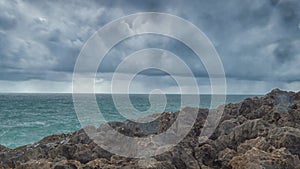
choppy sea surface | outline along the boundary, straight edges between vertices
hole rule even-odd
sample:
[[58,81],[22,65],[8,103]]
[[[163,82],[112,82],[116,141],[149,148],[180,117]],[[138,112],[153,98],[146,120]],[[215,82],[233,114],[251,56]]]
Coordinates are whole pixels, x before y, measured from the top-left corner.
[[[83,127],[80,124],[75,111],[72,96],[72,94],[0,94],[0,144],[12,148],[36,142],[46,136],[53,134],[70,133]],[[125,101],[123,105],[119,103],[126,112],[126,107],[130,108],[132,106],[143,113],[140,114],[141,117],[153,113],[159,113],[163,111],[174,112],[185,106],[186,105],[181,105],[181,96],[173,94],[166,95],[166,105],[164,110],[152,108],[151,111],[147,111],[151,106],[149,99],[149,95],[138,94],[134,94],[129,97],[132,105],[128,105]],[[118,111],[110,94],[97,94],[96,99],[99,107],[106,121],[121,121],[126,119]],[[246,98],[253,97],[255,95],[228,95],[226,98],[226,103],[236,103],[241,101]],[[210,108],[211,104],[211,95],[200,95],[199,107],[206,108]],[[129,96],[118,95],[118,97],[126,99]],[[102,123],[93,121],[93,125]]]

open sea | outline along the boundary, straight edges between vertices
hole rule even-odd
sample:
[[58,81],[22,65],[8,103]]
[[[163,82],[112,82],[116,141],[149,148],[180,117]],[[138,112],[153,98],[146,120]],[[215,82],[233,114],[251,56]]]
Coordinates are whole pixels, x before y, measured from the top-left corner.
[[[14,148],[20,146],[36,142],[46,136],[53,134],[69,133],[82,128],[75,112],[73,103],[72,94],[0,94],[0,144],[10,148]],[[97,94],[96,96],[98,105],[106,121],[121,121],[126,119],[117,111],[112,98],[112,95],[108,94]],[[137,110],[147,112],[145,113],[141,113],[141,117],[150,114],[163,112],[160,110],[151,109],[151,112],[147,111],[151,106],[148,95],[138,94],[132,94],[130,98],[131,103]],[[181,106],[181,95],[171,94],[166,96],[166,105],[164,111],[173,112],[178,111]],[[254,95],[228,95],[226,98],[226,103],[236,103],[250,97],[254,97]],[[206,108],[210,108],[211,96],[209,95],[200,95],[200,100],[199,107]],[[122,106],[126,109],[127,104]],[[123,97],[121,94],[119,97]]]

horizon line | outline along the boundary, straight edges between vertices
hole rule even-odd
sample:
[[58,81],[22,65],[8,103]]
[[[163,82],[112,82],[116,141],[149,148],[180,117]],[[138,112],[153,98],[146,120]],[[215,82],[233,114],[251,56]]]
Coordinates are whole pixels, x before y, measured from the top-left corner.
[[[75,94],[75,93],[69,92],[0,92],[0,94]],[[122,95],[131,94],[135,94],[148,95],[151,93],[118,93],[100,92],[96,92],[94,93],[76,93],[77,94],[118,94]],[[162,94],[179,95],[222,95],[224,94],[217,93],[213,94],[209,93],[201,93],[197,94],[189,93],[164,93]],[[268,93],[267,91],[267,93],[263,94],[265,93],[227,93],[224,95],[264,95]],[[156,95],[162,95],[160,94],[153,94]]]

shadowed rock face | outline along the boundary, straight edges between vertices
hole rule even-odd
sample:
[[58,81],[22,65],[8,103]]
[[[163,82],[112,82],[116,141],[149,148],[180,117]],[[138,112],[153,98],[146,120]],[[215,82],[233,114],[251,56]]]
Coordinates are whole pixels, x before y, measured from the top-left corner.
[[[14,149],[10,149],[0,146],[0,168],[17,168],[21,169],[30,168],[74,169],[79,168],[85,169],[108,168],[168,168],[172,169],[177,168],[232,168],[236,169],[243,168],[262,168],[283,169],[300,168],[300,93],[287,92],[276,89],[263,97],[246,99],[240,103],[225,105],[225,109],[219,125],[214,133],[207,142],[199,144],[198,139],[208,113],[208,109],[196,109],[199,113],[193,128],[185,138],[176,146],[169,151],[149,159],[136,159],[121,157],[110,153],[95,144],[86,134],[83,130],[68,134],[55,135],[49,136],[34,144],[24,146]],[[179,112],[171,113],[164,112],[156,120],[148,124],[140,124],[129,121],[108,123],[116,130],[128,136],[143,137],[161,133],[166,130],[175,120]],[[193,108],[186,108],[185,111],[189,110],[196,110]],[[89,130],[98,130],[93,127],[89,127]]]

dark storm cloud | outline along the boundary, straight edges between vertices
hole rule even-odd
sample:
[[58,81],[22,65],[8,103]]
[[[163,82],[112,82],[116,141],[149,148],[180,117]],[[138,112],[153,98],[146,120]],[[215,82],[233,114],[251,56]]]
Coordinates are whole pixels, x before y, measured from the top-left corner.
[[104,6],[108,8],[115,7],[122,7],[126,9],[128,11],[137,11],[135,10],[144,11],[148,11],[152,12],[154,11],[156,12],[164,10],[173,2],[177,3],[176,1],[170,0],[159,1],[155,0],[144,0],[146,1],[136,0],[126,1],[122,0],[108,1],[99,1],[95,0],[95,4],[96,3],[101,6]]
[[[3,12],[0,12],[0,30],[7,30],[12,29],[16,27],[18,21],[19,13],[18,13],[13,9],[8,9],[4,7],[1,4],[0,9]],[[9,6],[13,5],[15,3],[12,1],[7,1],[9,2],[4,2]]]
[[276,60],[280,63],[284,63],[286,62],[293,61],[295,58],[297,54],[298,53],[294,50],[298,47],[296,47],[289,41],[291,40],[282,40],[277,43],[277,47],[275,48],[273,52]]
[[8,13],[2,13],[0,16],[0,28],[5,30],[12,29],[17,25],[17,20],[14,15],[12,15]]
[[[103,0],[82,1],[78,0],[71,1],[47,1],[31,0],[17,1],[0,1],[0,80],[8,80],[15,81],[35,79],[60,81],[66,79],[65,74],[71,74],[80,50],[88,38],[97,30],[107,23],[122,16],[138,12],[153,11],[170,13],[187,19],[201,29],[209,38],[215,46],[223,63],[227,77],[238,80],[269,81],[279,80],[287,83],[298,81],[296,77],[300,74],[300,70],[298,64],[300,60],[300,2],[296,0],[230,0],[226,1],[210,0],[195,0],[191,1],[171,0],[162,1],[150,0],[141,1],[137,0],[128,1],[120,0],[113,1]],[[144,36],[125,40],[110,51],[102,63],[99,70],[105,73],[111,73],[128,54],[144,48],[154,47],[168,50],[181,57],[192,70],[197,77],[208,77],[205,69],[201,62],[193,52],[181,43],[166,37],[148,36]],[[148,76],[167,76],[162,72],[150,70],[142,73]],[[165,65],[177,69],[175,65]],[[127,74],[131,71],[129,65]],[[53,72],[57,72],[54,77]]]
[[286,0],[278,4],[277,9],[279,16],[280,21],[282,25],[282,26],[291,31],[298,31],[297,28],[298,23],[299,25],[300,15],[300,10],[299,12],[300,5],[298,1],[294,1]]
[[[127,56],[137,51],[142,50],[145,48],[156,48],[165,50],[171,52],[176,55],[192,70],[195,76],[199,77],[203,77],[203,76],[207,77],[206,71],[201,61],[195,53],[184,44],[180,41],[163,36],[151,34],[141,35],[132,37],[125,40],[116,45],[106,56],[102,62],[99,67],[99,72],[109,73],[110,72],[114,72],[118,66],[124,59]],[[148,70],[140,73],[148,76],[164,76],[168,75],[166,72],[154,70]],[[137,61],[142,65],[145,65],[158,62],[165,62],[163,61],[153,60],[149,60],[142,58]],[[168,69],[175,70],[179,67],[165,63],[167,64],[163,65],[170,68]],[[133,66],[129,65],[126,73],[132,73]],[[184,76],[187,74],[176,74]]]

